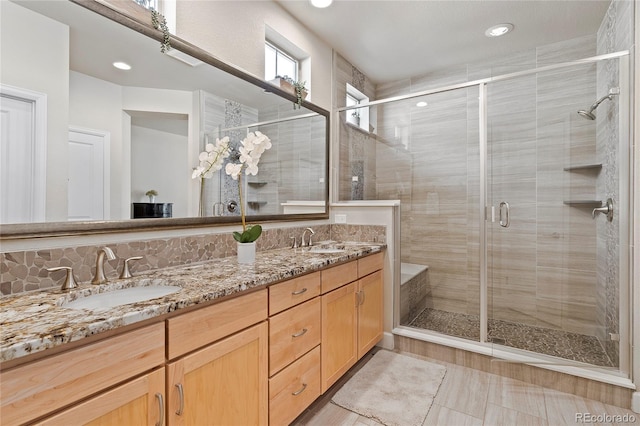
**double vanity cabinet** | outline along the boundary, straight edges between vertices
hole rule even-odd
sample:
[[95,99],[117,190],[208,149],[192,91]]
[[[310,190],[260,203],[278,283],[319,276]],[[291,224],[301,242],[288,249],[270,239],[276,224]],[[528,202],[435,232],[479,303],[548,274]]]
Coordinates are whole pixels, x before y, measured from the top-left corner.
[[2,401],[0,414],[3,425],[31,423],[51,425],[87,424],[92,425],[286,425],[295,419],[383,337],[383,251],[364,257],[244,293],[236,297],[159,320],[147,320],[148,325],[121,333],[114,332],[109,337],[2,371],[0,382]]

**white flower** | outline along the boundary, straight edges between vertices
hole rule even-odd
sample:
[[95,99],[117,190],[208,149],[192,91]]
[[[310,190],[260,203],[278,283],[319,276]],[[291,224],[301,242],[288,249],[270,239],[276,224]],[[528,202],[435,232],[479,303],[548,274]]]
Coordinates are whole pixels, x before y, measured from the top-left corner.
[[237,180],[239,175],[241,172],[243,165],[241,164],[227,163],[225,170],[226,174],[230,175],[234,180]]
[[214,174],[216,172],[221,169],[225,158],[229,157],[230,153],[229,144],[229,137],[227,136],[221,139],[216,139],[216,144],[208,143],[205,146],[205,151],[201,152],[198,157],[200,163],[198,167],[193,169],[192,175],[192,179],[199,178],[211,178]]
[[246,169],[245,173],[248,175],[250,174],[255,176],[258,172],[257,162],[249,162],[247,163],[246,164]]

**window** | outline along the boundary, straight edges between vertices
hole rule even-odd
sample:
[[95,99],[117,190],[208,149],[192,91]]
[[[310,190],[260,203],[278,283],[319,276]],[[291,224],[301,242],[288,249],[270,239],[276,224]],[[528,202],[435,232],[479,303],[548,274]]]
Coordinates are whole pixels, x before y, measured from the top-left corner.
[[[367,131],[369,130],[369,107],[362,107],[364,108],[351,109],[346,111],[347,115],[346,118],[348,123],[350,123]],[[347,107],[369,102],[369,98],[354,87],[347,83],[346,86],[346,105]]]
[[134,0],[136,3],[145,8],[151,10],[151,9],[155,10],[159,10],[158,5],[158,1],[156,0]]
[[265,42],[265,80],[269,81],[273,79],[277,76],[285,77],[286,76],[298,82],[298,61],[290,55],[269,42]]

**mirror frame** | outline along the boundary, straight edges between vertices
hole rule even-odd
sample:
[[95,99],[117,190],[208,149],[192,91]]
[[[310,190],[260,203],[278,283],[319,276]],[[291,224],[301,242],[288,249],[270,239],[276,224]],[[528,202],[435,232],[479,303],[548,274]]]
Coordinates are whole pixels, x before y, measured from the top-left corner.
[[[75,222],[47,222],[12,224],[1,225],[0,240],[97,234],[205,227],[233,224],[242,222],[240,216],[219,216],[213,217],[162,218],[158,219],[139,219]],[[153,28],[151,24],[151,12],[131,0],[68,0],[159,42],[163,40],[162,32]],[[261,79],[219,59],[208,52],[172,34],[170,39],[172,47],[221,70],[295,103],[295,96]],[[308,101],[303,101],[302,106],[326,118],[325,213],[262,215],[246,216],[253,222],[264,222],[329,219],[329,197],[330,177],[329,173],[330,137],[330,112]]]

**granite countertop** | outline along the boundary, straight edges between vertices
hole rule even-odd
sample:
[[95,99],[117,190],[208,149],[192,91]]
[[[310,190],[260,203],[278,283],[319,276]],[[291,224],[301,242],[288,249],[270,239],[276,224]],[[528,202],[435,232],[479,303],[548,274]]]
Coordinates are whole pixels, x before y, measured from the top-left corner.
[[[323,254],[310,252],[308,248],[271,250],[257,253],[255,263],[250,265],[239,265],[235,256],[182,266],[151,271],[129,279],[114,279],[102,285],[82,284],[72,291],[50,290],[34,292],[0,298],[0,327],[2,340],[0,346],[0,362],[11,360],[141,321],[223,297],[262,287],[335,264],[355,259],[382,250],[386,245],[375,243],[340,243],[332,242],[331,247],[344,248],[344,252]],[[67,308],[60,306],[66,302],[90,295],[130,287],[151,285],[170,285],[182,287],[180,291],[160,298],[109,308],[91,310]]]

